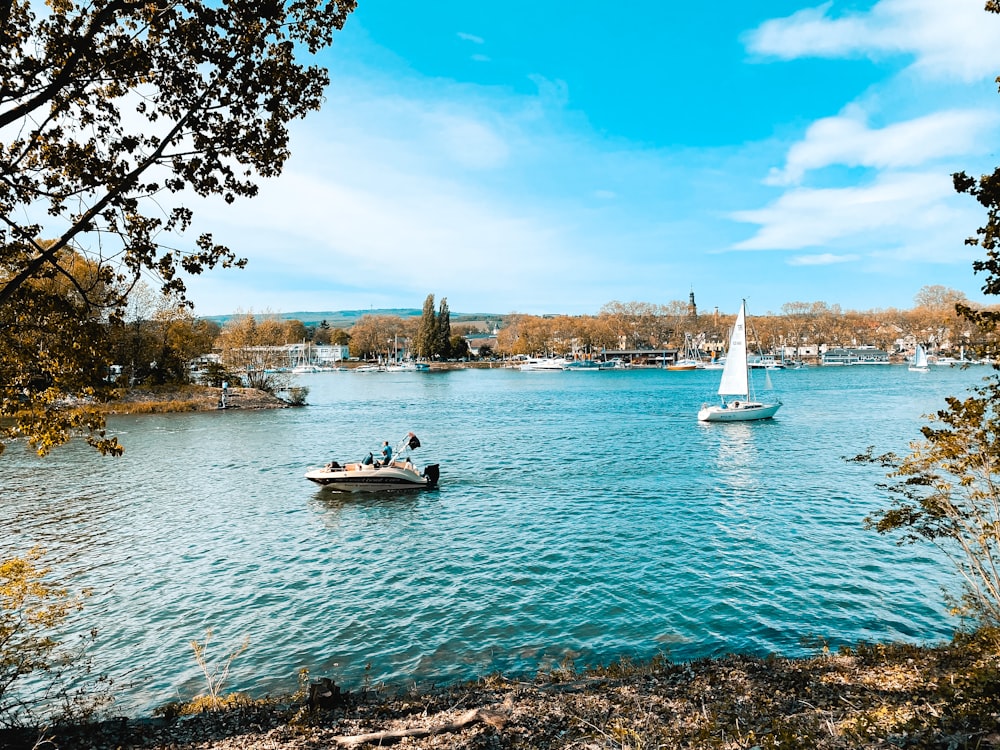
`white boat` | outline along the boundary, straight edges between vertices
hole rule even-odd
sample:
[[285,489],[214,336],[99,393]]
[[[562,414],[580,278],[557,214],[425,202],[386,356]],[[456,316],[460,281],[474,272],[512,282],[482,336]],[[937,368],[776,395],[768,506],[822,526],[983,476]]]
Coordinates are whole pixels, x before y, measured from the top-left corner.
[[725,362],[726,360],[725,355],[721,357],[712,359],[704,365],[704,369],[709,370],[723,370],[725,366]]
[[685,335],[684,357],[672,363],[667,365],[666,369],[673,371],[687,371],[699,369],[704,369],[705,365],[701,358],[700,352],[689,335]]
[[333,491],[346,492],[379,491],[418,489],[429,489],[436,486],[439,478],[439,464],[430,464],[420,470],[413,462],[409,452],[421,446],[415,434],[410,431],[397,447],[391,460],[385,465],[374,459],[371,453],[363,460],[342,465],[334,460],[322,468],[312,469],[305,473],[305,478]]
[[929,367],[928,360],[926,352],[923,346],[917,343],[914,357],[908,369],[912,372],[929,372]]
[[594,372],[617,369],[625,369],[624,363],[619,359],[611,360],[578,360],[568,361],[562,368],[567,371],[584,372]]
[[411,361],[404,361],[396,363],[385,365],[382,371],[389,372],[416,372],[418,369],[415,362]]
[[680,359],[673,363],[667,365],[666,369],[672,371],[688,371],[700,369],[704,369],[704,365],[697,360],[689,359]]
[[[698,413],[698,421],[713,422],[727,422],[760,420],[773,417],[782,404],[780,400],[768,403],[757,401],[753,392],[747,353],[746,316],[746,307],[744,299],[731,334],[729,346],[718,392],[722,399],[721,405],[704,405]],[[727,402],[727,396],[736,398]]]
[[564,357],[556,358],[530,358],[521,364],[519,369],[523,371],[562,371],[568,362]]

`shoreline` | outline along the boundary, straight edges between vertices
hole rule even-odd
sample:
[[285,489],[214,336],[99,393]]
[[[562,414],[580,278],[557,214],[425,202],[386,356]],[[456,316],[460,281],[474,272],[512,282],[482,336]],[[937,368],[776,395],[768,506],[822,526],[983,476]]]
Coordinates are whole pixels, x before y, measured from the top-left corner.
[[146,388],[138,387],[127,390],[122,397],[101,405],[100,410],[107,416],[204,411],[223,411],[233,409],[273,409],[292,408],[293,405],[275,395],[253,388],[236,387],[227,389],[227,407],[221,408],[222,389],[218,387],[195,385],[167,386],[159,388]]
[[[384,689],[345,694],[322,690],[324,680],[312,683],[313,697],[231,701],[232,708],[173,718],[116,719],[89,726],[48,730],[55,747],[136,750],[301,750],[305,748],[376,747],[395,743],[407,749],[454,748],[568,749],[717,748],[748,750],[778,747],[823,749],[911,747],[1000,748],[1000,697],[995,689],[1000,642],[998,632],[984,629],[936,646],[862,644],[852,649],[801,658],[726,656],[676,664],[660,658],[644,663],[623,662],[581,673],[566,669],[538,675],[534,680],[515,680],[496,675],[437,689],[392,693]],[[0,738],[28,748],[38,735]]]

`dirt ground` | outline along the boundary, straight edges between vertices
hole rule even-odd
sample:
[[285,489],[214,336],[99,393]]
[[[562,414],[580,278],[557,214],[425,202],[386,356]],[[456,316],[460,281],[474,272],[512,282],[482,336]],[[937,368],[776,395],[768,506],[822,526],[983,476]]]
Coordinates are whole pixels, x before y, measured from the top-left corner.
[[407,749],[634,750],[660,748],[710,748],[722,750],[888,748],[1000,748],[1000,634],[979,632],[938,647],[864,645],[838,653],[824,652],[805,659],[759,658],[738,655],[678,664],[659,659],[643,664],[622,663],[581,674],[557,671],[522,681],[496,676],[436,690],[395,692],[385,689],[338,695],[320,680],[313,682],[312,701],[303,696],[284,701],[232,701],[232,708],[169,719],[109,722],[83,733],[53,732],[51,748],[173,750],[311,750],[325,748],[394,746]]

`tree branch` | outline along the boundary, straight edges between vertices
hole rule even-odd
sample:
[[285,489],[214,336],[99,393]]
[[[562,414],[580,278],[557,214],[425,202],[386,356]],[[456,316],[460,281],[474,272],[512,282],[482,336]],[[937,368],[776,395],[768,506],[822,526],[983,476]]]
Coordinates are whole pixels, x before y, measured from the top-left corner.
[[502,727],[507,718],[506,714],[499,711],[483,708],[478,708],[467,711],[452,721],[436,725],[399,730],[390,730],[358,735],[346,735],[336,736],[332,738],[335,743],[344,747],[353,747],[368,743],[380,745],[389,744],[405,738],[425,737],[445,733],[455,732],[480,721],[496,728]]

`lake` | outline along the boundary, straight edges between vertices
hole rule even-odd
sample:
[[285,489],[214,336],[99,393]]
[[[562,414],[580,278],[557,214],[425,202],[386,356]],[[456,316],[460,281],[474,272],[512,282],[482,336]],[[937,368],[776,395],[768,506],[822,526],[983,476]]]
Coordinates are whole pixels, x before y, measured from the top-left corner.
[[[904,451],[930,413],[988,373],[937,367],[922,375],[897,366],[811,368],[771,373],[784,406],[770,422],[702,425],[694,417],[702,402],[715,400],[718,371],[523,372],[506,369],[413,373],[323,373],[298,378],[311,391],[304,409],[116,417],[110,424],[127,449],[123,458],[103,458],[78,440],[41,460],[17,443],[0,458],[0,555],[21,554],[35,544],[45,547],[56,577],[73,588],[94,588],[78,627],[98,629],[94,666],[116,678],[124,711],[134,713],[199,693],[205,684],[188,644],[214,629],[209,658],[222,658],[248,636],[250,647],[233,662],[229,688],[259,693],[293,691],[301,667],[354,689],[366,681],[397,685],[453,681],[498,671],[529,675],[569,660],[579,667],[664,654],[676,661],[735,652],[796,656],[861,640],[931,642],[947,639],[958,623],[946,613],[940,587],[955,583],[948,565],[929,547],[903,547],[862,528],[863,518],[888,502],[874,486],[885,477],[880,469],[843,461],[867,448]],[[304,471],[332,460],[355,460],[412,430],[423,442],[415,461],[441,464],[440,486],[422,493],[337,495],[304,480]]]

